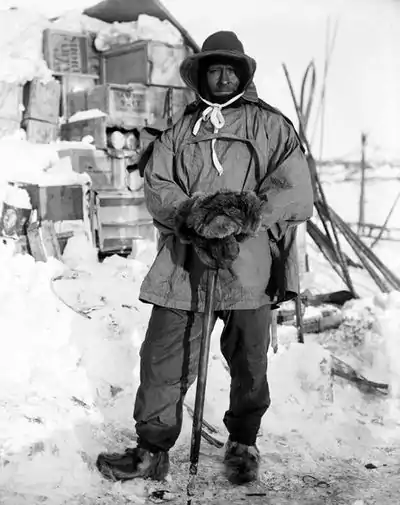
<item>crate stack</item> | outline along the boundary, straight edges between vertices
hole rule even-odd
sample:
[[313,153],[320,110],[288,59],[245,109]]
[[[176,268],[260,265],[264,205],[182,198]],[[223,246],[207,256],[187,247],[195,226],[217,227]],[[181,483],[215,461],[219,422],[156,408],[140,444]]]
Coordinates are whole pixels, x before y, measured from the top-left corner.
[[103,85],[111,84],[121,86],[126,86],[134,83],[143,85],[146,89],[147,115],[147,124],[152,125],[156,120],[165,119],[171,115],[175,115],[194,99],[194,93],[187,88],[180,77],[179,68],[181,63],[189,53],[189,48],[185,46],[172,46],[164,43],[153,41],[139,41],[134,43],[118,47],[103,54],[101,59],[100,78]]
[[[193,93],[185,86],[180,76],[179,67],[184,58],[188,55],[189,49],[185,46],[174,46],[154,41],[139,41],[117,47],[102,54],[100,69],[100,84],[88,92],[88,104],[105,112],[112,123],[126,129],[130,127],[129,121],[134,122],[137,129],[162,121],[170,119],[194,99]],[[144,204],[143,195],[139,198],[131,194],[130,198],[120,193],[119,199],[109,192],[102,192],[97,195],[97,213],[99,225],[99,241],[104,250],[111,250],[119,245],[125,248],[130,244],[133,249],[141,238],[155,237],[156,233],[151,218]],[[126,216],[124,225],[115,220],[115,216]],[[140,137],[140,150],[146,147],[143,137]]]
[[66,120],[79,111],[87,110],[86,93],[88,89],[92,88],[98,83],[100,59],[92,47],[92,37],[87,34],[54,29],[46,29],[43,34],[43,50],[44,58],[49,68],[52,72],[55,78],[59,81],[61,90],[61,98],[60,115]]
[[[102,252],[119,252],[132,249],[136,241],[156,235],[152,220],[145,206],[142,188],[142,180],[135,168],[146,144],[145,137],[141,136],[142,128],[172,117],[193,100],[194,96],[180,78],[179,66],[190,50],[185,45],[175,46],[153,41],[141,41],[119,46],[101,54],[95,51],[93,41],[90,36],[52,31],[45,33],[46,61],[61,83],[61,113],[65,120],[61,126],[60,134],[63,140],[79,141],[88,136],[92,138],[96,150],[75,149],[61,154],[71,158],[74,171],[90,173],[94,190],[94,210],[96,218],[96,231],[99,247]],[[98,110],[98,114],[91,114],[72,117],[77,112]]]

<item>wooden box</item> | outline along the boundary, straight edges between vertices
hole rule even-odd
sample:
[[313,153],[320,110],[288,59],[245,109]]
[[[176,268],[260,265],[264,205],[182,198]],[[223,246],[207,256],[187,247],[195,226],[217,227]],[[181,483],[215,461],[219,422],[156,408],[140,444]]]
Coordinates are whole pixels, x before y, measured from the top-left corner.
[[0,118],[14,121],[20,123],[22,118],[23,100],[22,98],[23,94],[21,85],[15,83],[11,83],[5,82],[0,81]]
[[61,125],[61,140],[80,142],[84,136],[91,135],[94,139],[94,146],[99,149],[107,149],[107,136],[106,132],[107,124],[107,117],[97,117],[95,118],[85,119],[66,123]]
[[131,251],[133,240],[150,239],[155,239],[155,229],[151,217],[146,208],[143,197],[135,197],[128,191],[110,191],[96,194],[96,204],[97,228],[99,243],[99,249],[103,252],[114,252]]
[[83,189],[81,185],[48,186],[42,186],[31,184],[20,184],[20,186],[27,190],[30,197],[33,209],[37,210],[38,220],[47,220],[55,222],[59,221],[78,220],[82,220],[84,216]]
[[59,158],[70,157],[73,170],[78,173],[86,173],[91,177],[92,183],[92,188],[95,190],[113,189],[113,180],[112,161],[105,151],[82,149],[69,149],[67,150],[59,151]]
[[55,124],[58,122],[60,107],[61,90],[59,81],[53,80],[45,83],[40,81],[39,79],[35,79],[25,84],[23,92],[23,101],[25,109],[24,114],[24,119],[33,119],[50,123]]
[[43,34],[43,48],[44,58],[48,66],[53,72],[60,73],[73,73],[84,74],[88,73],[89,68],[88,61],[88,38],[85,34],[53,29],[46,29]]
[[87,110],[87,91],[95,87],[98,79],[98,75],[72,74],[65,74],[57,77],[57,78],[61,83],[61,106],[60,115],[67,119],[79,111]]
[[[149,119],[149,125],[160,119],[167,119],[170,111],[174,115],[180,112],[183,112],[184,108],[190,103],[195,100],[195,96],[194,92],[187,88],[170,88],[155,86],[149,86],[148,91],[148,99],[150,112]],[[170,108],[168,101],[168,95],[171,100]]]
[[189,49],[185,46],[172,46],[161,42],[151,41],[139,41],[132,44],[128,44],[106,52],[102,54],[101,67],[101,83],[112,83],[124,85],[132,83],[142,83],[148,85],[183,87],[185,86],[180,76],[179,69],[181,63],[189,53]]
[[108,115],[107,126],[115,126],[127,129],[146,125],[148,118],[148,109],[147,90],[145,86],[139,85],[125,86],[110,84],[106,84],[97,86],[88,91],[87,102],[88,109],[99,109]]
[[26,132],[27,140],[33,143],[47,144],[53,142],[57,139],[59,130],[58,125],[46,122],[33,119],[28,119],[23,121],[22,125]]

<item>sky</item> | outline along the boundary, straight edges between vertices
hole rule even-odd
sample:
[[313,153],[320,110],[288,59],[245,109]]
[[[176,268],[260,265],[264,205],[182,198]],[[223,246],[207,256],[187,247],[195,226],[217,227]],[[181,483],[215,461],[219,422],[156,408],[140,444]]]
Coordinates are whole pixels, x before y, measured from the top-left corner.
[[[314,154],[325,158],[342,157],[357,159],[360,154],[361,132],[368,134],[368,154],[378,158],[400,159],[400,128],[397,121],[400,116],[400,59],[398,51],[400,42],[400,0],[247,0],[243,3],[236,0],[162,0],[164,4],[200,45],[210,33],[222,29],[235,31],[243,42],[246,52],[255,58],[258,64],[255,81],[261,98],[282,110],[297,124],[295,111],[281,64],[287,65],[297,95],[299,95],[303,75],[309,62],[314,59],[316,67],[316,95],[308,133],[312,143]],[[315,119],[323,78],[328,23],[331,37],[337,23],[337,33],[327,80],[324,131],[321,151],[321,128]],[[35,0],[35,9],[53,15],[61,13],[67,9],[82,8],[97,3],[91,0]],[[32,6],[31,0],[0,0],[0,8],[13,5]]]

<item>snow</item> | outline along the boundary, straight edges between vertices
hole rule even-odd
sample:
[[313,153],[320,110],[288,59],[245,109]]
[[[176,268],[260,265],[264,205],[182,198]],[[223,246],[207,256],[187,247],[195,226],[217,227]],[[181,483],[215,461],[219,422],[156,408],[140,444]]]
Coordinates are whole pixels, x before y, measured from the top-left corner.
[[11,206],[22,209],[31,209],[32,207],[29,195],[27,191],[21,188],[14,186],[8,186],[4,198],[4,202]]
[[43,30],[49,27],[49,20],[43,15],[35,11],[26,10],[22,11],[18,10],[1,10],[0,6],[0,51],[2,64],[0,68],[0,81],[15,82],[22,84],[34,78],[39,78],[45,82],[52,79],[52,75],[45,62],[42,55],[43,47]]
[[89,109],[91,110],[84,111],[80,111],[71,116],[68,121],[69,123],[84,120],[96,118],[101,117],[107,117],[107,114],[97,109]]
[[[102,497],[102,503],[124,503],[127,498],[141,504],[151,488],[151,484],[140,481],[123,485],[112,485],[101,480],[94,466],[97,454],[103,450],[116,450],[134,445],[135,437],[132,413],[134,398],[139,379],[139,349],[144,336],[151,307],[137,301],[140,284],[156,253],[155,244],[144,241],[136,258],[111,257],[99,264],[94,248],[82,233],[70,239],[65,250],[62,263],[52,260],[46,263],[35,263],[30,256],[13,255],[8,245],[0,243],[0,274],[3,281],[0,287],[0,319],[5,330],[1,334],[3,351],[0,355],[0,462],[0,496],[3,504],[31,504],[94,503]],[[400,398],[400,375],[398,371],[400,293],[379,294],[372,286],[368,296],[348,303],[343,309],[343,325],[321,335],[307,335],[305,344],[296,343],[295,327],[279,326],[279,349],[277,354],[270,353],[269,378],[273,404],[264,419],[258,443],[264,459],[263,474],[267,482],[276,482],[277,490],[283,487],[282,479],[294,486],[298,474],[311,473],[324,476],[324,468],[332,470],[331,465],[352,461],[388,461],[382,447],[390,447],[398,435],[398,421]],[[220,321],[213,334],[205,415],[207,421],[217,427],[217,437],[223,441],[227,434],[221,420],[229,399],[229,376],[219,349]],[[390,385],[389,397],[382,399],[364,397],[353,385],[331,375],[332,354],[344,360],[372,380],[385,381]],[[186,481],[191,419],[185,414],[183,430],[172,456],[173,479],[168,486],[182,492]],[[321,290],[338,289],[337,279],[332,278],[330,287],[323,276],[329,269],[311,248],[311,264],[317,264],[315,284]],[[200,482],[216,470],[206,457],[220,458],[203,442]],[[193,406],[195,390],[192,386],[185,402]],[[353,503],[364,494],[350,493],[347,503]],[[213,497],[217,491],[212,487],[208,494]],[[316,309],[309,308],[307,314],[311,316]],[[341,191],[341,182],[335,187]]]
[[[157,252],[155,244],[141,240],[136,253],[127,258],[112,256],[100,263],[96,251],[82,231],[68,241],[61,261],[35,262],[30,255],[15,254],[15,241],[0,239],[0,346],[0,502],[5,505],[144,503],[152,484],[140,481],[120,485],[103,482],[94,465],[98,452],[105,450],[119,450],[136,444],[132,408],[139,379],[139,353],[152,307],[138,302],[140,284]],[[396,474],[373,475],[364,469],[365,462],[393,465],[393,453],[399,437],[400,375],[398,368],[400,321],[400,293],[381,294],[363,270],[351,269],[359,299],[346,304],[342,311],[343,321],[339,328],[316,335],[306,335],[306,344],[297,343],[295,327],[279,326],[279,351],[270,354],[269,373],[272,405],[263,422],[258,442],[263,458],[261,485],[268,491],[270,503],[337,504],[397,503],[399,490]],[[21,133],[0,140],[0,204],[4,201],[20,207],[29,207],[25,192],[9,183],[30,182],[42,185],[88,183],[88,176],[74,173],[69,158],[59,158],[59,150],[71,147],[94,149],[90,144],[58,142],[47,145],[30,144]],[[41,31],[50,24],[46,16],[29,10],[0,12],[0,44],[2,59],[0,79],[23,83],[33,77],[50,78],[41,55]],[[218,429],[216,436],[224,442],[227,434],[221,420],[229,400],[229,376],[218,345],[222,324],[218,321],[213,334],[205,412],[205,418]],[[366,221],[382,224],[400,188],[400,168],[383,164],[367,170]],[[339,165],[320,169],[329,204],[347,221],[357,221],[359,177],[356,172]],[[249,501],[241,490],[227,486],[218,469],[222,453],[203,443],[199,477],[201,498],[216,503],[233,503],[240,498]],[[311,271],[302,277],[302,287],[319,293],[345,288],[314,246],[309,244]],[[182,494],[186,484],[192,419],[185,413],[182,433],[172,455],[172,476],[168,486]],[[362,393],[352,384],[331,374],[333,356],[344,360],[367,378],[390,385],[387,398]],[[106,45],[108,34],[125,34],[127,26],[108,26],[72,11],[55,22],[56,27],[101,32]],[[400,243],[380,242],[374,250],[400,276]],[[326,483],[331,490],[309,490],[298,483],[310,473]],[[389,226],[400,223],[400,204],[393,214]],[[186,404],[193,406],[195,391],[193,386],[187,395]],[[84,119],[101,111],[78,113],[74,119]],[[309,306],[305,314],[310,317],[319,311]],[[151,31],[146,18],[141,18],[148,35]]]

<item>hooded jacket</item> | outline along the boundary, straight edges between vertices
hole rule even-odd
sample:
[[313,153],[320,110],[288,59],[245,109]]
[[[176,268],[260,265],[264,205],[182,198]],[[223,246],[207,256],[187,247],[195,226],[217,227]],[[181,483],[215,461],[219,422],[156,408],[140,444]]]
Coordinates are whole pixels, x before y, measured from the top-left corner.
[[[182,117],[156,140],[144,172],[144,190],[147,207],[160,233],[157,256],[141,286],[140,298],[143,302],[184,310],[203,311],[206,291],[206,268],[201,262],[190,244],[182,243],[175,233],[174,221],[177,210],[184,201],[196,192],[213,193],[219,190],[243,191],[251,190],[267,199],[263,207],[262,229],[257,235],[240,244],[240,253],[230,270],[218,270],[215,298],[215,310],[254,309],[268,303],[274,304],[292,297],[298,290],[298,274],[295,241],[296,225],[312,217],[313,195],[308,166],[298,137],[290,121],[277,110],[258,99],[252,82],[256,66],[254,59],[235,50],[233,58],[241,58],[247,69],[245,80],[242,84],[244,95],[222,110],[224,125],[217,131],[207,118],[200,119],[207,106],[201,98],[188,107]],[[198,94],[198,77],[199,59],[210,53],[204,50],[186,59],[181,65],[181,77]],[[222,173],[216,169],[215,156],[223,169]]]

